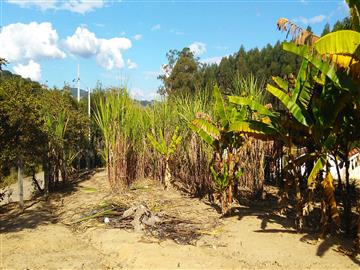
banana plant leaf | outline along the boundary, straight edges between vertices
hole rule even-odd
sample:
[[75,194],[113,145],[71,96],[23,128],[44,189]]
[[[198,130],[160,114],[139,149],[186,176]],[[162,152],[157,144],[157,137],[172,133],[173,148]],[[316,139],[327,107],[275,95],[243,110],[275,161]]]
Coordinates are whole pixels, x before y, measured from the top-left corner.
[[312,170],[308,178],[307,184],[309,188],[313,188],[315,185],[315,181],[318,174],[324,167],[326,164],[326,159],[323,157],[319,157],[321,158],[318,158],[314,165]]
[[359,45],[360,47],[360,33],[355,31],[349,30],[342,30],[340,31],[332,32],[320,38],[314,45],[314,47],[319,54],[330,55],[339,55],[350,56],[356,60],[360,60]]
[[257,112],[260,114],[270,116],[274,116],[274,115],[271,111],[261,104],[252,99],[248,97],[233,96],[229,96],[228,98],[231,103],[242,106],[247,106],[252,110]]
[[278,100],[282,102],[284,106],[288,109],[292,116],[300,123],[306,126],[308,126],[306,119],[300,106],[286,94],[284,92],[277,88],[269,84],[268,84],[266,90],[270,93],[275,96]]

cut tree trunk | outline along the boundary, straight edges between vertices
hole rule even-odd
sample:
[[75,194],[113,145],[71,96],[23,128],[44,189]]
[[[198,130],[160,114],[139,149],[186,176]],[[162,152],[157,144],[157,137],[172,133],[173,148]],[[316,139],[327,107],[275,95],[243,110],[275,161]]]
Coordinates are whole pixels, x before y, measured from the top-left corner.
[[21,209],[25,208],[24,207],[23,184],[23,163],[22,159],[19,159],[18,162],[18,179],[19,197],[19,204]]
[[43,161],[44,179],[44,190],[45,196],[48,196],[49,192],[49,188],[50,174],[50,169],[48,155],[45,155]]

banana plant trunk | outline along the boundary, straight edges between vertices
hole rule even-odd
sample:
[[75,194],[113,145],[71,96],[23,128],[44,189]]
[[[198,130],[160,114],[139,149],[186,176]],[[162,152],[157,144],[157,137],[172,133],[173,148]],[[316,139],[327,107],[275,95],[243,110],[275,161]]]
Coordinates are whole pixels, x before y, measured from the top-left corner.
[[164,182],[164,186],[165,190],[171,187],[171,174],[170,170],[169,163],[168,159],[165,159],[165,167]]
[[357,203],[358,220],[357,223],[358,227],[357,228],[357,235],[355,245],[355,251],[358,255],[360,252],[360,183],[357,183],[356,187]]
[[233,201],[233,192],[232,188],[233,184],[234,166],[232,161],[233,157],[232,148],[228,149],[228,157],[227,155],[228,161],[228,171],[229,179],[228,196],[228,205],[231,205]]
[[345,175],[346,187],[345,189],[346,193],[345,197],[344,206],[345,227],[345,231],[348,236],[350,233],[351,213],[351,207],[350,188],[349,170],[350,164],[349,157],[349,153],[350,152],[346,151],[345,156]]

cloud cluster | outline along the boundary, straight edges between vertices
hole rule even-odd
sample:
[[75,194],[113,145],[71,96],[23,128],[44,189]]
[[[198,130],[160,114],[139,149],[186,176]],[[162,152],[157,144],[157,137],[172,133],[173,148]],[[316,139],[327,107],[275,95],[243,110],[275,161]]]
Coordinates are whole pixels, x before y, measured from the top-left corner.
[[142,37],[142,35],[141,34],[137,34],[133,36],[133,39],[137,41],[141,39]]
[[320,23],[324,21],[327,17],[327,16],[320,14],[322,15],[317,15],[310,18],[303,17],[301,16],[293,20],[296,22],[300,22],[304,24],[305,25],[310,25]]
[[41,69],[40,64],[39,64],[32,60],[31,60],[26,64],[19,64],[15,66],[14,67],[14,72],[19,75],[20,75],[25,78],[30,78],[30,79],[35,81],[39,81],[41,77]]
[[[49,22],[38,23],[32,22],[28,24],[18,23],[11,24],[4,26],[0,32],[0,56],[8,60],[13,66],[14,72],[24,77],[36,80],[40,80],[41,74],[41,68],[38,62],[45,59],[62,59],[66,57],[66,52],[76,56],[85,57],[83,58],[95,57],[98,65],[108,70],[116,68],[122,68],[126,65],[123,56],[123,51],[130,49],[132,46],[130,39],[122,37],[118,37],[107,39],[99,38],[85,27],[81,26],[76,29],[73,35],[67,37],[63,40],[60,40],[57,32]],[[127,64],[129,69],[137,68],[137,64],[128,59]]]
[[210,65],[215,64],[219,65],[223,57],[221,56],[217,56],[219,57],[212,57],[200,60],[202,61],[200,62],[206,64]]
[[129,59],[127,61],[127,65],[129,69],[137,69],[138,67],[138,65],[134,62]]
[[190,51],[196,56],[199,56],[205,53],[206,51],[206,45],[204,43],[200,42],[195,42],[190,45],[189,46]]
[[72,36],[68,36],[64,42],[64,47],[68,49],[72,54],[81,56],[86,58],[96,54],[99,50],[100,42],[99,40],[94,33],[90,32],[87,28],[83,27],[78,27],[75,31],[75,32]]
[[56,58],[65,58],[66,56],[65,52],[61,50],[58,44],[59,42],[59,38],[56,30],[53,28],[51,23],[46,22],[42,23],[32,22],[28,24],[18,23],[8,25],[3,28],[0,33],[0,55],[9,61],[14,64],[14,72],[26,78],[30,78],[34,80],[39,80],[41,76],[41,67],[37,62],[43,59]]
[[95,56],[99,66],[104,68],[110,70],[114,68],[123,68],[125,64],[122,55],[122,51],[130,49],[133,46],[130,40],[126,38],[117,38],[105,39],[97,38],[95,34],[91,32],[85,27],[78,27],[73,35],[66,38],[64,42],[64,46],[71,54],[83,57],[88,57]]
[[161,29],[161,25],[159,24],[155,24],[157,25],[152,26],[151,31],[157,31]]
[[105,6],[105,0],[7,0],[7,2],[17,5],[24,8],[29,8],[33,7],[38,8],[42,10],[51,10],[49,9],[58,10],[66,10],[77,13],[82,14],[93,11],[96,9],[101,8]]
[[63,58],[67,55],[59,48],[58,43],[59,38],[56,30],[53,28],[51,23],[46,22],[42,23],[32,22],[28,24],[18,23],[8,25],[3,28],[0,33],[0,55],[10,61],[15,62],[31,60],[39,60],[47,58]]
[[160,100],[161,98],[161,96],[156,92],[158,91],[145,91],[139,88],[131,88],[130,87],[129,92],[132,98],[139,100],[145,100],[149,101],[156,100]]

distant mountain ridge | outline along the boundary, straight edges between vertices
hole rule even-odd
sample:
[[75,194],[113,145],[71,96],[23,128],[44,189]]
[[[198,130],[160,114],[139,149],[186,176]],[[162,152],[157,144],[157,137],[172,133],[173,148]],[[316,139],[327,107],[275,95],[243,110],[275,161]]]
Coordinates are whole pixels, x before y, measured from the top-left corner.
[[[77,96],[77,88],[72,87],[71,89],[70,87],[70,93],[76,100]],[[88,93],[86,90],[80,89],[80,98],[86,97],[87,99]]]

